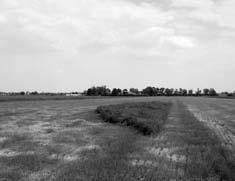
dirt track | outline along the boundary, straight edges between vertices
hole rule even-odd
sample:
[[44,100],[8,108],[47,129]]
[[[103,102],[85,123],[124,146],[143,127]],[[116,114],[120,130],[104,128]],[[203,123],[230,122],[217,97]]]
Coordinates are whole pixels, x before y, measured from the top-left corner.
[[234,100],[214,99],[205,99],[201,98],[195,99],[190,99],[186,98],[182,100],[187,107],[199,121],[203,121],[206,125],[220,137],[225,146],[235,151],[235,102]]

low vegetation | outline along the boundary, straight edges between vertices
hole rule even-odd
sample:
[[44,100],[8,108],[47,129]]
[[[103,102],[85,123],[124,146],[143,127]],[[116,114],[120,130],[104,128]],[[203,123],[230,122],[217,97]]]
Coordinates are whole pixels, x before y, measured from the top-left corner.
[[[230,120],[234,120],[235,102],[226,102],[222,100],[185,98],[147,97],[113,98],[77,101],[59,101],[5,102],[0,104],[0,180],[7,180],[16,181],[20,180],[63,181],[75,180],[84,181],[169,181],[178,181],[182,180],[193,181],[205,180],[212,181],[235,181],[234,169],[235,165],[233,152],[225,148],[223,143],[219,138],[204,122],[200,122],[186,107],[187,101],[201,106],[199,110],[205,113],[202,108],[203,104],[227,106],[233,110],[223,108],[224,115],[232,114]],[[101,106],[96,110],[100,112],[98,115],[95,111],[97,105]],[[120,105],[102,106],[110,104],[118,104]],[[217,106],[212,110],[220,110]],[[231,122],[230,129],[234,128]]]
[[174,146],[180,148],[176,151],[180,154],[184,155],[185,159],[182,165],[181,165],[184,171],[184,179],[189,180],[209,180],[232,181],[235,179],[235,175],[234,171],[235,165],[234,159],[230,150],[229,150],[223,146],[221,141],[218,136],[203,123],[196,119],[186,108],[181,102],[177,102],[173,111],[175,116],[180,119],[175,119],[170,123],[172,126],[166,129],[168,133],[167,140],[173,143]]
[[[134,155],[139,154],[139,156],[134,156],[134,162],[133,167],[126,167],[129,173],[123,172],[116,176],[125,175],[122,180],[136,179],[141,178],[146,181],[153,180],[169,180],[173,179],[178,180],[192,180],[233,181],[235,177],[234,171],[235,165],[234,159],[231,152],[223,146],[219,138],[205,125],[194,117],[181,102],[176,102],[172,108],[170,118],[165,121],[155,121],[158,120],[164,120],[168,114],[169,107],[169,103],[150,102],[152,103],[146,103],[124,104],[99,107],[97,110],[102,118],[107,122],[130,126],[136,129],[146,135],[156,133],[160,133],[150,138],[144,140],[139,136],[137,140],[132,137],[131,141],[127,134],[124,140],[121,140],[127,145],[131,142],[133,147],[137,150],[130,152]],[[137,145],[142,148],[142,151],[136,149]],[[113,148],[106,147],[106,152]],[[117,170],[122,168],[118,166]],[[109,158],[110,162],[113,158]],[[127,160],[131,158],[128,156]],[[108,172],[107,170],[101,172]]]
[[98,107],[96,111],[97,111],[104,120],[105,122],[116,123],[131,127],[144,134],[145,135],[155,134],[159,132],[164,124],[165,121],[169,112],[171,104],[170,103],[156,102],[150,102],[148,103],[131,103],[116,105],[102,106]]

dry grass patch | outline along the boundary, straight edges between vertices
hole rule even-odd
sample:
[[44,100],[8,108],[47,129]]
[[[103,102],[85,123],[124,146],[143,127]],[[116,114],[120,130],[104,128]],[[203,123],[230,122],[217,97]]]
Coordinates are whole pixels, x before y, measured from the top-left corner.
[[[100,146],[98,147],[91,146],[87,149],[82,150],[80,159],[61,166],[58,170],[56,174],[54,174],[58,176],[54,180],[82,180],[86,181],[95,180],[105,180],[109,181],[116,180],[135,180],[137,177],[133,177],[134,171],[127,160],[130,154],[137,151],[136,145],[135,144],[135,140],[139,137],[135,133],[128,130],[115,129],[115,131],[111,134],[111,137],[102,138],[102,134],[95,142]],[[122,132],[120,135],[120,130]]]

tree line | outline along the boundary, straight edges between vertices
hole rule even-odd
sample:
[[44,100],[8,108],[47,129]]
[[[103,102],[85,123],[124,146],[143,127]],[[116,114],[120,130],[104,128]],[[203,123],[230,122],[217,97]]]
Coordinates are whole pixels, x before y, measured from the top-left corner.
[[213,88],[206,88],[202,90],[198,89],[195,91],[191,89],[187,90],[187,89],[178,88],[180,89],[168,88],[163,88],[153,87],[149,86],[141,90],[140,90],[136,88],[125,89],[115,88],[111,89],[105,86],[94,86],[84,91],[84,93],[82,94],[89,96],[216,96],[218,95],[215,89]]
[[140,91],[138,88],[123,89],[119,88],[115,88],[111,89],[106,86],[94,86],[82,92],[56,92],[58,93],[52,92],[39,92],[35,91],[29,92],[31,91],[11,92],[0,92],[0,96],[13,96],[22,95],[20,96],[27,95],[32,95],[53,96],[72,96],[70,95],[77,96],[219,96],[235,96],[235,91],[233,92],[225,92],[217,93],[217,91],[213,88],[207,88],[194,90],[192,89],[185,89],[181,88],[177,89],[172,88],[156,87],[148,86]]

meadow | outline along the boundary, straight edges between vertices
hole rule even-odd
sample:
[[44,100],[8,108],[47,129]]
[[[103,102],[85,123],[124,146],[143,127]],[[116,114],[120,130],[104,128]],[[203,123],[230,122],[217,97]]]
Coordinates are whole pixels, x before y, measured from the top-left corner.
[[[230,100],[209,98],[173,97],[124,97],[118,98],[68,100],[30,101],[0,102],[0,180],[11,180],[15,181],[22,180],[75,180],[88,181],[92,180],[102,181],[163,180],[235,180],[235,146],[234,142],[235,126],[235,100]],[[140,128],[147,126],[147,130],[151,130],[150,134],[144,134]],[[122,120],[132,120],[130,124]]]

